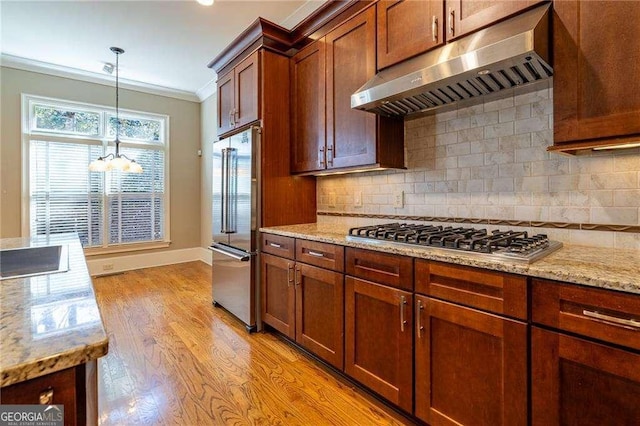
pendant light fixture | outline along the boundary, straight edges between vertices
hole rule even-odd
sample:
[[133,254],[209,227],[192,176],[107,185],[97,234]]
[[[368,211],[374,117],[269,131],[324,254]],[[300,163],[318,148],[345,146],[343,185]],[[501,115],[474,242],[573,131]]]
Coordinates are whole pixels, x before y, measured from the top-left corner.
[[138,173],[142,173],[143,171],[141,165],[134,160],[130,159],[119,151],[120,140],[119,139],[120,128],[119,109],[119,55],[123,54],[124,50],[118,47],[111,47],[110,50],[116,54],[116,63],[115,67],[116,75],[116,125],[115,148],[115,154],[111,153],[105,156],[101,156],[96,160],[92,161],[89,166],[89,170],[102,172],[112,170],[117,170],[125,172]]

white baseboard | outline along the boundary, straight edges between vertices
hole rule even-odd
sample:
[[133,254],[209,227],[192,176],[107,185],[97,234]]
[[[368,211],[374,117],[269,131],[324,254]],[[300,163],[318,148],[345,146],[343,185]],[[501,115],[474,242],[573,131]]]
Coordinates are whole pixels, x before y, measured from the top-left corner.
[[211,263],[211,254],[208,249],[200,247],[151,253],[123,255],[105,258],[91,260],[87,260],[87,265],[91,276],[98,276],[145,268],[195,261],[202,261],[210,265]]

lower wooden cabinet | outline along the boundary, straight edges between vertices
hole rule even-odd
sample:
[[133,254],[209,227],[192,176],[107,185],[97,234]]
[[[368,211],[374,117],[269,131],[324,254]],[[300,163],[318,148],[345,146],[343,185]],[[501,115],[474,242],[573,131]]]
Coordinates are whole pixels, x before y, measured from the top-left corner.
[[406,411],[411,413],[413,393],[413,347],[413,296],[410,292],[347,276],[345,281],[346,285],[345,302],[345,372],[358,381]]
[[527,425],[527,327],[525,323],[423,296],[416,294],[415,311],[416,338],[415,343],[415,415],[431,425]]
[[262,321],[292,339],[295,339],[295,291],[293,283],[294,267],[295,263],[293,260],[267,254],[263,252],[261,255],[261,288],[262,310]]
[[296,317],[296,341],[309,350],[339,369],[343,370],[344,356],[344,275],[340,273],[297,262],[295,269]]
[[343,370],[344,354],[344,274],[294,261],[293,260],[262,253],[262,320],[340,370]]
[[4,387],[0,388],[0,404],[31,404],[64,405],[64,426],[83,426],[87,424],[97,424],[97,362],[94,360],[87,363]]
[[640,420],[640,353],[625,350],[552,331],[545,330],[534,326],[532,330],[532,425],[537,426],[564,425],[596,426],[615,425],[638,425]]

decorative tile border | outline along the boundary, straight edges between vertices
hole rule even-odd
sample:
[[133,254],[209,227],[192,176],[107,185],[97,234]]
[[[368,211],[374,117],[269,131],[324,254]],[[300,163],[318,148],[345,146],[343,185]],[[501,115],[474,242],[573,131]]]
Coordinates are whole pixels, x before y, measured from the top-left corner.
[[527,227],[564,229],[623,232],[634,233],[640,233],[640,226],[634,225],[598,224],[580,223],[558,222],[524,221],[496,219],[465,218],[449,217],[440,217],[401,215],[376,214],[318,211],[316,215],[339,217],[349,217],[379,219],[402,220],[433,222],[458,223],[484,224],[489,225],[503,225]]

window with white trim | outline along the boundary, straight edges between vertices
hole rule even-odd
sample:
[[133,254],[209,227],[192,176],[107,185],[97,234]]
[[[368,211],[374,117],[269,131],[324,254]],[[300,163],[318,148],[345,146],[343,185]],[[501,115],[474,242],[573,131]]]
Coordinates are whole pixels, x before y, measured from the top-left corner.
[[27,228],[31,236],[76,232],[85,248],[101,248],[144,243],[169,242],[169,199],[166,184],[168,180],[168,136],[169,116],[120,109],[120,152],[139,163],[144,170],[141,174],[116,171],[90,172],[88,166],[90,162],[115,150],[115,110],[111,108],[28,95],[23,95],[23,123],[24,149],[28,197]]

